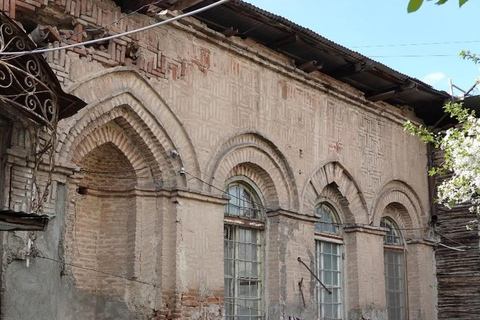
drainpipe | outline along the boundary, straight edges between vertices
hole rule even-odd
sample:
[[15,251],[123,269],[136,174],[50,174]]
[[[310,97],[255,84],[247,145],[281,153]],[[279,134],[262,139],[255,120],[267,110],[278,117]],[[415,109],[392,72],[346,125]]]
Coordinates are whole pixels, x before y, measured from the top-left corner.
[[[434,202],[435,198],[435,177],[430,175],[428,177],[429,203],[430,202],[430,216],[432,224],[435,224],[438,218],[437,213],[437,207]],[[428,142],[427,147],[427,164],[429,172],[432,169],[433,165],[433,151],[432,144]]]

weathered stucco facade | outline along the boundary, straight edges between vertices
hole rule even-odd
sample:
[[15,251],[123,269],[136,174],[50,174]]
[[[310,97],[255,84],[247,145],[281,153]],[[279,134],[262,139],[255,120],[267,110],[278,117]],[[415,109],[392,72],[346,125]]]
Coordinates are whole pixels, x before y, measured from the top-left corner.
[[[47,53],[46,58],[68,92],[87,102],[87,107],[59,124],[55,181],[44,211],[55,216],[44,233],[15,232],[2,234],[2,318],[11,319],[222,319],[224,314],[224,207],[229,200],[221,191],[238,178],[253,184],[260,197],[265,215],[264,235],[262,307],[266,319],[286,319],[289,315],[305,319],[317,319],[317,282],[298,259],[315,269],[315,207],[324,200],[335,207],[343,230],[343,319],[387,319],[383,238],[387,229],[380,227],[381,217],[389,216],[397,222],[405,240],[408,313],[411,320],[436,320],[436,286],[434,253],[428,237],[429,209],[426,148],[419,140],[403,132],[402,123],[407,119],[418,121],[411,111],[380,102],[369,102],[361,91],[318,72],[308,74],[292,66],[288,58],[253,41],[216,33],[192,17],[144,32],[97,45]],[[20,22],[64,23],[73,19],[75,31],[108,23],[121,17],[121,9],[112,1],[16,1],[10,1]],[[28,208],[31,174],[31,131],[14,122],[4,158],[3,207]],[[116,33],[152,23],[155,19],[136,13],[110,28]],[[28,269],[25,264],[27,239],[34,241]]]

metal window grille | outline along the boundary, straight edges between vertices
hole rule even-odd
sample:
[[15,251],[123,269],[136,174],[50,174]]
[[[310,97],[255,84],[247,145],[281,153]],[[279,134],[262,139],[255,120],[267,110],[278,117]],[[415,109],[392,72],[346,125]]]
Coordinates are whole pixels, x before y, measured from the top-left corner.
[[340,230],[338,220],[335,213],[329,206],[325,204],[320,204],[322,205],[317,206],[315,214],[320,219],[315,224],[315,232],[333,235],[340,235]]
[[405,281],[404,252],[398,250],[385,248],[384,256],[385,266],[385,272],[386,294],[388,316],[388,320],[406,320],[406,302]]
[[319,286],[317,287],[318,303],[318,311],[319,319],[326,320],[341,320],[343,316],[343,307],[342,303],[343,299],[342,280],[342,245],[340,244],[317,240],[316,241],[316,273],[319,278],[332,292],[332,294],[328,294],[324,288]]
[[384,237],[384,242],[385,246],[384,253],[385,281],[387,306],[388,320],[406,320],[406,312],[407,308],[406,303],[406,287],[405,264],[405,257],[403,249],[403,237],[395,221],[387,217],[382,219],[379,226],[389,229]]
[[224,225],[224,255],[225,315],[225,319],[263,319],[262,302],[262,262],[261,264],[262,250],[261,241],[262,233],[260,230],[244,228],[231,225]]

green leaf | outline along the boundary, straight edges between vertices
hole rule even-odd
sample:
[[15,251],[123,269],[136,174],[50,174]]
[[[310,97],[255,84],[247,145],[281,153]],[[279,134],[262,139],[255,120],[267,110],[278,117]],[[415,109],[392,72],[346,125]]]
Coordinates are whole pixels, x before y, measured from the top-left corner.
[[[410,0],[408,4],[407,11],[409,13],[415,12],[416,11],[422,6],[423,2],[423,0]],[[464,1],[466,0],[460,0],[460,2]]]
[[459,6],[461,7],[469,0],[459,0]]
[[440,0],[436,2],[436,5],[442,5],[448,1],[449,0]]

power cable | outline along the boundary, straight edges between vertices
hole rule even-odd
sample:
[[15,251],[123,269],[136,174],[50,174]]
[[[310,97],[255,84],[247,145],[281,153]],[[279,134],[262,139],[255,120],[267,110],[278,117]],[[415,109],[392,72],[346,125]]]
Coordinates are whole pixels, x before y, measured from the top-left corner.
[[[122,20],[136,13],[137,13],[143,9],[157,4],[164,1],[165,0],[158,0],[151,3],[147,4],[146,4],[135,10],[124,15],[118,19],[104,25],[94,28],[90,28],[80,31],[71,34],[68,38],[69,39],[72,37],[82,33],[83,32],[93,32],[102,30],[111,25],[117,24],[118,23]],[[47,47],[40,47],[42,48],[36,48],[38,49],[42,49]]]
[[446,245],[440,242],[436,242],[436,244],[451,250],[462,252],[464,252],[467,250],[463,249],[457,248]]
[[133,282],[135,282],[156,287],[156,284],[151,283],[132,278],[130,278],[111,273],[99,270],[92,268],[85,267],[70,263],[65,262],[63,261],[48,257],[40,255],[35,256],[35,257],[47,260],[76,268],[90,271],[110,276],[122,279]]
[[[224,305],[228,305],[239,308],[248,310],[262,313],[263,311],[262,309],[248,306],[240,304],[241,303],[234,303],[227,300],[233,300],[236,298],[232,297],[228,297],[230,298],[225,298]],[[253,314],[252,317],[254,317]]]
[[[351,227],[373,227],[371,226],[373,225],[354,223],[342,223],[330,222],[326,222],[318,221],[318,223],[330,225],[334,225],[338,227],[348,228]],[[419,230],[423,230],[432,229],[429,227],[413,227],[411,228],[395,228],[395,230],[402,230],[408,231]],[[376,227],[376,226],[372,226],[374,227]]]
[[[122,20],[138,12],[147,7],[163,2],[163,0],[158,0],[148,4],[144,5],[137,9],[124,15],[118,19],[115,20],[111,22],[95,28],[90,28],[83,30],[75,32],[71,34],[63,40],[68,40],[75,36],[80,34],[84,32],[93,32],[102,30],[111,25],[117,24],[118,23]],[[22,56],[20,55],[15,55],[13,53],[11,57],[3,58],[1,60],[5,61],[16,58]],[[49,48],[45,46],[42,47],[38,47],[34,50],[39,50]]]
[[419,54],[418,55],[412,54],[408,55],[370,55],[367,57],[372,58],[421,58],[440,57],[460,57],[460,55],[456,54],[427,54],[423,55]]
[[5,52],[0,52],[0,56],[8,56],[15,55],[16,57],[25,55],[29,54],[50,52],[55,51],[67,49],[75,47],[88,45],[100,42],[108,41],[114,39],[122,37],[127,36],[141,32],[163,25],[197,14],[208,10],[218,6],[231,0],[222,0],[190,12],[179,15],[166,20],[143,27],[118,34],[82,42],[56,47],[30,50],[26,51]]
[[357,48],[377,48],[398,47],[419,46],[442,45],[455,44],[459,44],[480,43],[480,40],[472,40],[468,41],[456,41],[434,42],[414,43],[392,44],[381,44],[369,45],[351,46],[350,48],[356,49]]
[[[264,206],[260,203],[233,195],[229,194],[228,191],[219,188],[208,182],[203,180],[188,172],[183,169],[179,173],[188,175],[197,180],[223,193],[228,195],[233,198],[239,199],[248,203],[256,205],[265,210],[270,208]],[[318,221],[321,223],[326,224],[335,225],[339,227],[372,227],[371,225],[363,224],[354,224],[342,223],[328,222],[324,222]],[[398,230],[421,230],[432,229],[427,227],[415,227],[417,228],[411,227],[413,228],[395,228]]]
[[448,240],[462,246],[467,248],[471,248],[471,246],[465,244],[449,237],[437,231],[435,231],[436,233],[442,237],[443,237]]
[[204,179],[199,178],[192,174],[182,169],[181,173],[188,175],[197,180],[208,186],[209,186],[231,197],[240,200],[244,201],[250,204],[255,205],[264,210],[270,209],[272,209],[265,206],[261,203],[257,202],[253,200],[249,200],[245,198],[238,197],[229,193],[227,190],[224,190],[213,185],[208,182],[203,180]]

